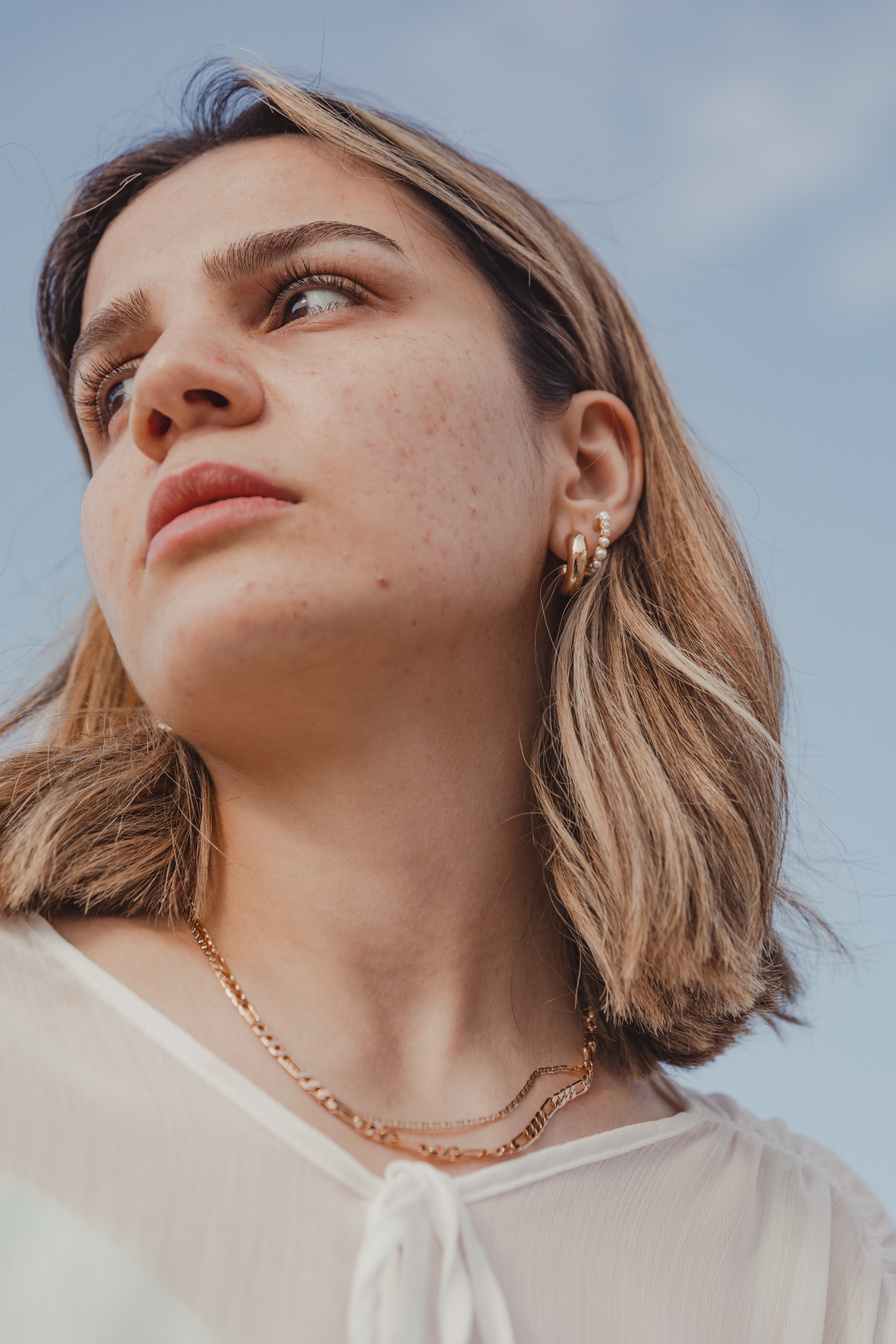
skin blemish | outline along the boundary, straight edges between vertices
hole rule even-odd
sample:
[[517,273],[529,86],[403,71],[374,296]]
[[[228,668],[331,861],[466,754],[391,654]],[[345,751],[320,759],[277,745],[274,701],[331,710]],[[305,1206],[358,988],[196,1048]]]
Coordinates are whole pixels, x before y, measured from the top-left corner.
[[389,581],[387,577],[383,575],[378,575],[376,581],[377,585],[382,588],[387,588],[389,585]]

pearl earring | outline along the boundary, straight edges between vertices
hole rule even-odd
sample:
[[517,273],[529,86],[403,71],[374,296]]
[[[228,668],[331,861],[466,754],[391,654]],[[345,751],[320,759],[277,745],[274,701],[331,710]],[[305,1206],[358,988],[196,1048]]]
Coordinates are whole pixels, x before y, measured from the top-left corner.
[[605,511],[601,511],[595,517],[593,526],[599,535],[596,549],[588,565],[587,574],[592,575],[596,574],[607,557],[607,553],[610,542],[610,515]]

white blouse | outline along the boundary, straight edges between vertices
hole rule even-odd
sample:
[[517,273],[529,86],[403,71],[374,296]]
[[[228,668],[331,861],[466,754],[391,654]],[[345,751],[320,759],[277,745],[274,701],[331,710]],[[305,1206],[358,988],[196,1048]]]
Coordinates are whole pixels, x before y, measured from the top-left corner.
[[725,1097],[686,1092],[683,1113],[523,1154],[505,1164],[453,1176],[422,1163],[395,1160],[380,1179],[328,1137],[285,1108],[80,953],[41,919],[0,921],[0,1339],[16,1344],[555,1344],[890,1344],[896,1343],[896,1230],[872,1194],[833,1154],[775,1122],[759,1121]]

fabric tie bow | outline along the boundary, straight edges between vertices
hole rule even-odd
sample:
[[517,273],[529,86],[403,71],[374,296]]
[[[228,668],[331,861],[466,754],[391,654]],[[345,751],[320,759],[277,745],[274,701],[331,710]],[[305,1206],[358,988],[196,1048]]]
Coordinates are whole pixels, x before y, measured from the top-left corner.
[[402,1160],[389,1164],[381,1191],[368,1207],[365,1233],[355,1266],[349,1302],[348,1344],[431,1344],[433,1337],[430,1295],[432,1261],[440,1254],[435,1306],[437,1344],[515,1344],[506,1302],[475,1232],[470,1216],[453,1179],[422,1162]]

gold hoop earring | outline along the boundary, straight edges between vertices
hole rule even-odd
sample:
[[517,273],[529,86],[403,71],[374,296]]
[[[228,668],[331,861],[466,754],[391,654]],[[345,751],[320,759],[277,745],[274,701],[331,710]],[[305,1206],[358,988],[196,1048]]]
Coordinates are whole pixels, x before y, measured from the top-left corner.
[[559,569],[563,579],[561,590],[563,594],[570,595],[578,591],[585,577],[588,560],[587,544],[584,535],[580,533],[571,533],[567,539],[567,563]]
[[607,553],[610,542],[610,515],[605,511],[601,511],[594,519],[593,527],[598,534],[597,545],[593,556],[589,559],[585,536],[580,533],[571,533],[567,539],[567,563],[559,568],[559,574],[562,578],[561,592],[565,595],[571,595],[577,592],[586,578],[592,577],[599,571],[607,557]]

